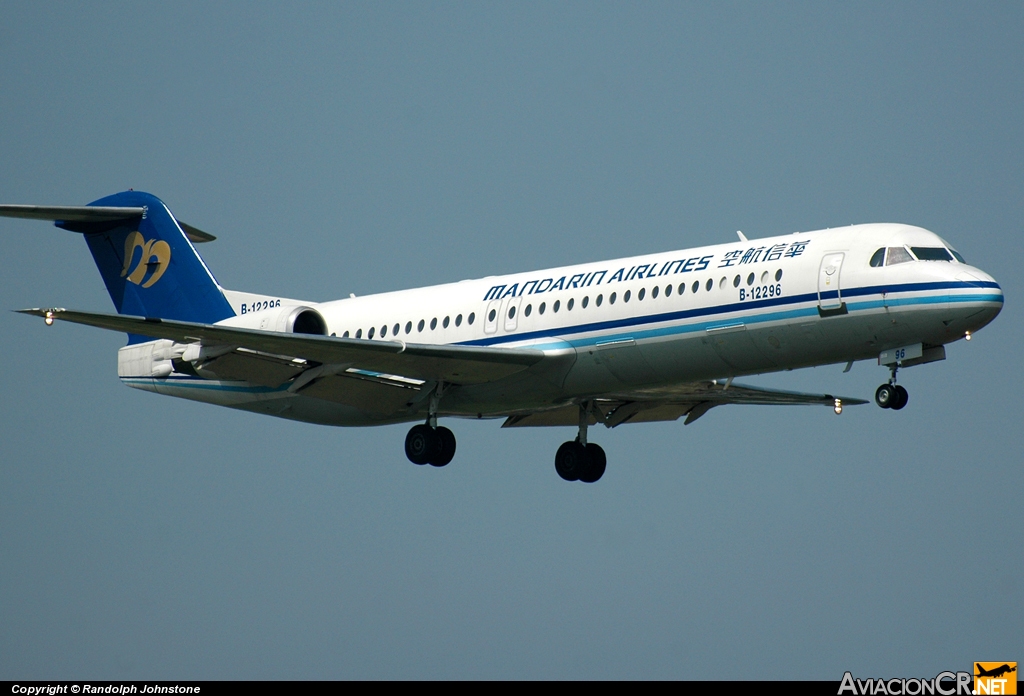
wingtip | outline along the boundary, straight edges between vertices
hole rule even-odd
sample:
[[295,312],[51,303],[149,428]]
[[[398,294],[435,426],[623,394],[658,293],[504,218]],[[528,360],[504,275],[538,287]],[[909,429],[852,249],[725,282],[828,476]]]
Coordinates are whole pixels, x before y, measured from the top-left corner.
[[47,323],[51,323],[56,315],[65,311],[63,308],[28,308],[24,309],[11,310],[14,312],[32,316],[42,317],[47,320]]

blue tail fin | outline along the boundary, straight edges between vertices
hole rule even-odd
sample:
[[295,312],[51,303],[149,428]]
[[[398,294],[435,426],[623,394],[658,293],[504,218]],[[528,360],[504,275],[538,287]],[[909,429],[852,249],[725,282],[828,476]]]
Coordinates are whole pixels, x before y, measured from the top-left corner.
[[138,207],[146,209],[140,218],[105,223],[57,222],[58,226],[85,233],[87,243],[118,313],[123,314],[205,323],[213,323],[235,315],[220,287],[164,203],[153,195],[137,191],[125,191],[94,201],[90,206]]

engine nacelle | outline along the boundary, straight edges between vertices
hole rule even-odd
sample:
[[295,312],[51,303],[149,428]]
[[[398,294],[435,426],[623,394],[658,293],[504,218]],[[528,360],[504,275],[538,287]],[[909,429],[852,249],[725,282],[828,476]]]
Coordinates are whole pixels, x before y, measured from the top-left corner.
[[250,312],[223,320],[217,325],[268,331],[322,335],[327,335],[328,331],[327,323],[321,314],[314,309],[307,306],[285,306],[272,308],[256,312]]

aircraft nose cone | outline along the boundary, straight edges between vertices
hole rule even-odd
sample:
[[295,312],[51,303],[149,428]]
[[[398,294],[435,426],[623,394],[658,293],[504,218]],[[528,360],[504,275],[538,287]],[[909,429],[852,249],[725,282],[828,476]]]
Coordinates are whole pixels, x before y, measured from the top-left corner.
[[983,303],[981,311],[972,315],[970,319],[971,325],[969,329],[972,332],[979,330],[996,318],[1003,308],[1004,296],[1002,288],[989,274],[972,267],[968,270],[960,270],[955,277],[958,281],[969,283],[982,292],[983,296],[976,298]]

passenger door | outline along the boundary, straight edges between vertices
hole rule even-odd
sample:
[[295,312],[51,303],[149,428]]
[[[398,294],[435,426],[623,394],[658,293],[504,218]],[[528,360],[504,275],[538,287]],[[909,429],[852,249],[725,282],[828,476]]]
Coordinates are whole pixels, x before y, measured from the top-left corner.
[[842,301],[840,283],[841,269],[845,254],[841,252],[833,252],[824,255],[821,262],[818,278],[818,305],[819,313],[823,316],[828,314],[845,313],[845,305]]

